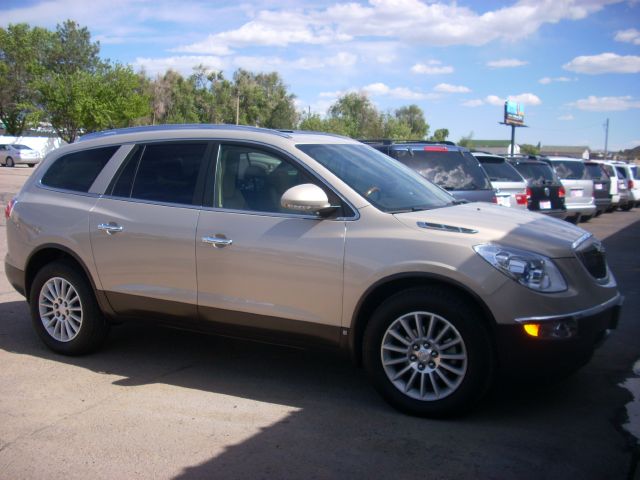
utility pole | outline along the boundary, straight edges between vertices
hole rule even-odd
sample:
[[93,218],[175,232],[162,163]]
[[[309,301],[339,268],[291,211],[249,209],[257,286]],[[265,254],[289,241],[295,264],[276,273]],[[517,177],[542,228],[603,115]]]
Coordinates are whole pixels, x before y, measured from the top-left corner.
[[604,154],[604,159],[606,160],[608,153],[608,144],[609,124],[609,118],[607,118],[605,123],[604,125],[605,131],[605,135]]

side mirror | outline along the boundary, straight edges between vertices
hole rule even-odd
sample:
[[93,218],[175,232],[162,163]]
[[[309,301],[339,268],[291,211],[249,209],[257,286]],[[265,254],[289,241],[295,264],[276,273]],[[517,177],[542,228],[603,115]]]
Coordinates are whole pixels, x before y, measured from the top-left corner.
[[336,209],[331,205],[325,192],[319,186],[312,184],[303,184],[292,187],[285,191],[281,198],[281,206],[287,209],[312,214],[317,214],[324,215]]

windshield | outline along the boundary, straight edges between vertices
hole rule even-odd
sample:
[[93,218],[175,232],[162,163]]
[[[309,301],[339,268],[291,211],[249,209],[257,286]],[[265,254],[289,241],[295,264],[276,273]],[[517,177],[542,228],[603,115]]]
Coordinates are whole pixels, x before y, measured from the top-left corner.
[[586,172],[586,178],[589,178],[593,180],[606,180],[609,178],[599,164],[591,163],[589,164],[585,164]]
[[454,204],[455,200],[448,194],[386,155],[366,145],[342,144],[301,144],[296,147],[324,166],[377,208],[387,213],[438,208]]
[[521,174],[533,185],[543,185],[556,183],[555,176],[550,166],[540,163],[519,163],[514,166],[518,171]]
[[391,151],[392,156],[427,179],[447,190],[453,191],[464,190],[486,190],[491,189],[488,178],[480,166],[478,160],[469,153],[458,151],[427,151],[410,148],[399,150],[395,149]]
[[479,157],[482,168],[486,171],[491,182],[522,182],[524,181],[521,175],[510,165],[503,159],[499,158],[483,157]]
[[577,180],[589,178],[586,175],[584,163],[582,161],[560,160],[553,160],[552,163],[559,178],[569,180]]

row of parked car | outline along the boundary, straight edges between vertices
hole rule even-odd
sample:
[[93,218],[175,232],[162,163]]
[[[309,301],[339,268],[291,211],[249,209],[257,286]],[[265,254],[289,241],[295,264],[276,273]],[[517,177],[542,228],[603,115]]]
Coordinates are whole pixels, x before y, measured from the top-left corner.
[[417,142],[406,143],[384,141],[367,143],[413,169],[462,201],[486,201],[513,208],[527,209],[576,223],[586,221],[605,212],[612,212],[618,209],[627,210],[640,205],[640,185],[637,165],[614,161],[588,160],[557,156],[523,155],[504,156],[478,151],[472,151],[449,142],[441,143]]

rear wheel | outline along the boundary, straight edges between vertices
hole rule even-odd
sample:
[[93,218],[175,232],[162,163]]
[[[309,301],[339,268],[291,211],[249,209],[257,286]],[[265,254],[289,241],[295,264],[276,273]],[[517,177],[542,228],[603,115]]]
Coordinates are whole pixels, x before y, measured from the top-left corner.
[[55,262],[45,266],[36,274],[30,292],[30,307],[33,326],[46,345],[56,352],[69,355],[78,355],[90,352],[98,348],[104,340],[108,332],[108,325],[98,306],[91,287],[83,274],[68,262]]
[[583,222],[587,222],[592,219],[592,215],[583,215],[580,217],[580,221]]
[[10,167],[14,167],[15,166],[14,159],[13,161],[12,157],[7,157],[6,162],[6,166]]
[[492,379],[494,367],[494,353],[482,318],[478,311],[463,299],[441,287],[432,287],[408,290],[392,296],[379,307],[372,317],[365,333],[363,349],[364,366],[375,388],[394,407],[406,413],[419,416],[438,417],[460,414],[473,407],[486,391]]
[[35,166],[35,164],[31,163],[32,164],[28,164],[29,168],[34,168]]

